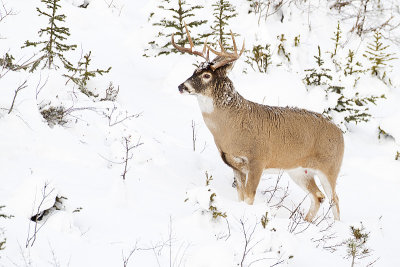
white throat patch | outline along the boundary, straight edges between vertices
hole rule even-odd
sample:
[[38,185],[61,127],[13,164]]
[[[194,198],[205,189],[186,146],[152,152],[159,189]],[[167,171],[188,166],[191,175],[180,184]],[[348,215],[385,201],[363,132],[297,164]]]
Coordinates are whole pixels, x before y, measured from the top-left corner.
[[197,95],[198,102],[202,113],[207,113],[209,114],[213,112],[214,110],[214,106],[213,99],[210,97],[201,95]]

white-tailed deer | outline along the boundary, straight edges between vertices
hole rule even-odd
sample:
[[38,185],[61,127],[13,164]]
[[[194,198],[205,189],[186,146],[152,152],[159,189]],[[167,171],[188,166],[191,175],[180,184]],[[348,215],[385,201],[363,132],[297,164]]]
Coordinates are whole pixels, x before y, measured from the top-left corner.
[[[325,197],[315,183],[314,176],[318,176],[325,192],[331,201],[335,220],[340,220],[339,204],[335,189],[336,182],[342,161],[344,150],[344,144],[342,132],[337,126],[320,114],[299,108],[270,106],[258,104],[245,99],[235,90],[232,82],[227,76],[228,71],[232,69],[234,63],[244,51],[244,44],[239,54],[233,37],[233,52],[229,53],[221,46],[220,52],[214,50],[208,46],[206,41],[202,52],[193,51],[194,46],[186,27],[190,48],[179,46],[175,43],[172,34],[172,44],[179,51],[200,56],[207,60],[196,69],[191,77],[178,86],[180,92],[197,96],[198,101],[205,123],[213,135],[217,147],[224,162],[233,169],[235,179],[237,183],[238,199],[252,205],[263,170],[285,170],[295,182],[309,194],[311,201],[311,205],[305,219],[311,222]],[[209,50],[218,56],[213,60],[209,62]]]

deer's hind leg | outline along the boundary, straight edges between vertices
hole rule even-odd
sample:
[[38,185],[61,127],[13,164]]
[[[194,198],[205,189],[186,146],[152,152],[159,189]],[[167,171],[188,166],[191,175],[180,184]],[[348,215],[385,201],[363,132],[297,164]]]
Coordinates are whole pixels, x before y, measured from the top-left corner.
[[332,205],[332,211],[335,220],[340,220],[339,200],[335,190],[336,184],[337,174],[332,174],[326,175],[325,173],[318,171],[317,174],[321,182],[321,184],[330,201],[331,201],[330,205]]
[[311,222],[312,220],[318,212],[321,203],[324,201],[325,197],[323,193],[319,189],[315,182],[314,177],[314,173],[309,170],[301,168],[296,168],[298,169],[288,171],[289,176],[307,193],[309,193],[310,201],[311,199],[311,204],[308,212],[304,220]]

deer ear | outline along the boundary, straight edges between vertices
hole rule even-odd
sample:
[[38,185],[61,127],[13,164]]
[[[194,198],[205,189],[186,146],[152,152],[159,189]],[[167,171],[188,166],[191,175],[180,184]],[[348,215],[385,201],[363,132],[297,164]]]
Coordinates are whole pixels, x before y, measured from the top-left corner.
[[[231,62],[223,65],[216,68],[215,71],[217,71],[226,75],[232,70],[234,63],[235,62]],[[224,61],[224,58],[220,56],[217,56],[211,63],[211,65],[217,65]]]
[[229,74],[229,72],[233,69],[234,63],[231,63],[227,64],[218,68],[217,70],[225,74],[225,75]]

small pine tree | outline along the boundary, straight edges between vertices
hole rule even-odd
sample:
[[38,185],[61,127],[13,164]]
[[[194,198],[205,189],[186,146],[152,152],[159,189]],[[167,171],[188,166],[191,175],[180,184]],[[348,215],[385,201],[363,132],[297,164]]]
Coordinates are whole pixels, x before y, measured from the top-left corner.
[[[178,50],[171,48],[171,37],[173,33],[176,38],[175,43],[181,46],[188,42],[185,27],[185,21],[189,30],[199,26],[207,22],[207,20],[198,20],[188,21],[188,18],[196,16],[193,12],[204,7],[200,5],[190,5],[184,0],[173,1],[175,5],[170,4],[171,0],[162,0],[163,4],[157,7],[163,11],[167,11],[170,16],[152,24],[154,26],[162,28],[161,29],[156,37],[160,39],[159,43],[155,40],[148,42],[151,48],[145,49],[145,54],[142,56],[149,57],[149,50],[157,49],[160,51],[154,56],[167,55],[171,53],[178,53]],[[202,39],[208,35],[201,35],[198,37],[192,37],[193,45],[203,44]],[[150,19],[154,16],[155,13],[150,13]]]
[[268,210],[261,218],[261,223],[263,228],[265,229],[268,223],[269,223],[268,212]]
[[[211,26],[212,34],[216,41],[223,45],[224,48],[231,49],[232,46],[229,44],[228,46],[227,40],[230,36],[230,32],[225,29],[229,24],[229,20],[237,16],[239,14],[235,11],[235,7],[231,4],[230,4],[228,0],[217,0],[212,6],[214,7],[213,12],[214,19],[213,23],[215,23]],[[233,34],[236,35],[238,34]]]
[[340,22],[338,21],[337,27],[335,32],[334,33],[334,37],[333,37],[330,39],[334,41],[334,50],[331,54],[331,58],[332,57],[336,56],[339,45],[340,47],[340,42],[342,35],[341,37],[342,32],[340,26]]
[[286,39],[284,35],[285,34],[280,34],[282,35],[278,35],[277,38],[278,39],[280,43],[279,42],[277,54],[280,55],[284,56],[288,61],[289,63],[290,61],[290,53],[286,51],[285,44]]
[[27,40],[22,48],[33,46],[34,47],[43,45],[42,49],[39,51],[44,54],[32,64],[30,71],[33,72],[44,59],[45,61],[43,68],[48,67],[49,69],[53,67],[58,68],[54,61],[57,57],[66,67],[73,65],[64,57],[63,53],[74,49],[78,46],[74,45],[69,45],[62,43],[70,35],[68,27],[62,27],[58,26],[58,22],[65,22],[66,16],[62,14],[58,14],[58,9],[62,6],[58,5],[61,0],[41,0],[42,3],[45,3],[48,11],[46,12],[38,8],[37,9],[39,16],[47,16],[49,19],[49,25],[45,28],[41,29],[38,33],[40,38],[44,34],[48,36],[45,40],[41,41],[32,42]]
[[294,38],[294,46],[297,47],[300,45],[300,35],[296,36]]
[[355,57],[354,51],[353,51],[349,49],[349,50],[348,54],[346,58],[347,60],[346,64],[344,68],[344,74],[345,76],[352,75],[358,73],[362,73],[365,71],[361,68],[363,67],[361,63],[358,61],[356,61],[354,57]]
[[267,73],[269,67],[272,63],[272,55],[270,49],[270,44],[266,44],[265,46],[259,45],[254,45],[250,56],[247,56],[247,58],[245,62],[247,63],[255,70],[254,64],[255,65],[256,65],[258,71],[262,73]]
[[[15,64],[14,63],[15,58],[11,55],[7,53],[1,58],[0,59],[0,68],[2,69],[6,69],[13,70],[17,68],[19,66]],[[0,74],[0,78],[2,77]]]
[[365,228],[361,223],[361,227],[359,228],[352,226],[351,225],[350,230],[351,238],[347,239],[344,243],[346,245],[347,249],[346,253],[347,253],[346,257],[351,259],[351,267],[353,267],[355,263],[355,260],[358,259],[364,258],[370,256],[371,251],[370,250],[366,245],[369,238],[369,232],[365,232]]
[[219,210],[218,209],[215,205],[214,203],[216,195],[216,193],[212,193],[210,196],[209,203],[209,211],[212,212],[212,217],[214,220],[218,219],[218,217],[226,218],[227,216],[226,212],[223,212]]
[[[12,217],[13,216],[3,214],[2,212],[1,214],[1,210],[6,206],[1,206],[0,204],[0,218],[8,219]],[[6,239],[7,238],[3,238],[1,239],[0,240],[0,250],[4,250],[5,249]],[[3,235],[3,231],[4,231],[1,227],[0,229],[0,235]]]
[[367,49],[363,56],[369,60],[371,65],[370,70],[372,75],[377,76],[381,78],[387,75],[384,69],[388,66],[388,62],[392,60],[396,59],[393,53],[388,53],[387,50],[389,47],[389,45],[384,45],[382,42],[382,35],[377,29],[374,33],[373,40],[372,42],[368,43]]
[[307,73],[304,79],[306,83],[306,85],[317,85],[317,86],[330,84],[328,82],[332,81],[332,77],[330,74],[331,70],[323,67],[324,65],[324,61],[322,58],[320,46],[318,46],[318,55],[313,57],[316,59],[317,68],[307,69],[304,71]]
[[376,100],[385,98],[385,95],[377,96],[372,96],[374,95],[364,97],[360,97],[358,92],[354,97],[349,98],[342,95],[340,90],[340,92],[336,92],[341,95],[338,99],[335,108],[329,108],[323,113],[328,114],[331,110],[335,111],[339,113],[345,113],[344,121],[348,123],[354,122],[353,123],[357,124],[361,122],[368,122],[372,115],[368,113],[369,109],[369,104],[373,104],[376,105]]
[[62,75],[68,78],[75,83],[78,87],[80,91],[89,97],[97,97],[99,96],[94,94],[94,93],[87,89],[87,83],[90,79],[95,77],[97,74],[102,75],[109,72],[111,70],[111,66],[106,70],[97,69],[95,70],[89,70],[89,66],[91,61],[91,51],[89,51],[89,53],[84,56],[83,61],[79,61],[77,66],[76,68],[71,65],[72,66],[67,66],[67,70],[74,73],[71,75]]

